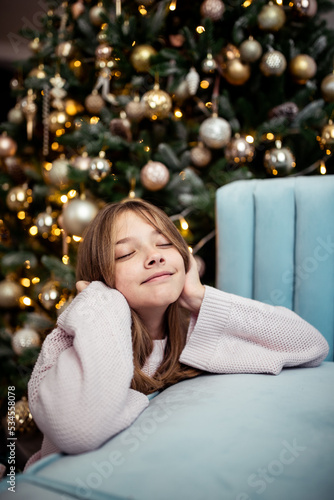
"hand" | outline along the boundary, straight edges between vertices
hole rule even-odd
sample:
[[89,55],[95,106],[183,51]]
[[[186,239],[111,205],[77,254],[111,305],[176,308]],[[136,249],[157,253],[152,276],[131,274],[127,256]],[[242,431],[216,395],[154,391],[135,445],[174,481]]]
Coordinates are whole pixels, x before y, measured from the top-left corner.
[[198,269],[196,261],[192,254],[190,254],[190,266],[186,276],[184,287],[182,292],[178,300],[180,305],[193,313],[198,313],[202,303],[205,291],[205,287],[201,284],[198,272]]
[[91,282],[81,280],[77,282],[76,283],[76,288],[78,293],[79,293],[85,289],[90,283]]

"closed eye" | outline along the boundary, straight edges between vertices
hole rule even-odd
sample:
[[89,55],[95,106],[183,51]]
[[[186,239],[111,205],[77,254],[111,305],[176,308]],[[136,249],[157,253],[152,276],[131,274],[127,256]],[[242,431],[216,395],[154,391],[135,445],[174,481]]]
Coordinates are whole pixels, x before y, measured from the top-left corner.
[[115,260],[120,260],[130,256],[133,254],[134,254],[134,252],[130,252],[130,253],[117,257],[116,258]]
[[165,243],[163,244],[159,244],[156,246],[161,247],[168,247],[172,246],[172,243]]

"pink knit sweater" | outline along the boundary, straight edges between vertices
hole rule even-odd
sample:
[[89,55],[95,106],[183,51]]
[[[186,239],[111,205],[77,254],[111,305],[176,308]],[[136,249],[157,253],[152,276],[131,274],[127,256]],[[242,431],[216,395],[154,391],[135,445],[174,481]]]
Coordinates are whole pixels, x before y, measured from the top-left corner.
[[[69,454],[77,454],[97,448],[110,438],[130,425],[149,404],[147,396],[130,388],[133,372],[133,363],[131,333],[131,315],[127,301],[121,293],[99,282],[93,282],[79,294],[59,317],[57,326],[45,339],[28,385],[29,403],[32,414],[44,437],[41,450],[32,456],[26,464],[26,468],[39,459],[51,453],[62,451]],[[188,365],[214,373],[262,373],[279,374],[283,367],[300,366],[309,367],[318,366],[328,353],[328,344],[322,335],[313,327],[288,309],[269,305],[243,298],[206,286],[204,299],[198,316],[191,318],[186,345],[179,360]],[[162,360],[166,339],[154,342],[154,349],[144,368],[146,373],[153,375]]]

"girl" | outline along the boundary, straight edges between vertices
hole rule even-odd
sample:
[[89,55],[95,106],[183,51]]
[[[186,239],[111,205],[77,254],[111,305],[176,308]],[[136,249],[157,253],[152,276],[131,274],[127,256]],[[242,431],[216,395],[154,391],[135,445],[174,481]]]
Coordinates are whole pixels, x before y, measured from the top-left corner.
[[41,450],[31,457],[26,466],[51,453],[62,451],[69,454],[81,453],[97,448],[110,438],[130,425],[149,404],[148,394],[167,387],[183,379],[196,376],[204,371],[214,373],[262,373],[279,374],[283,367],[299,366],[310,367],[319,365],[328,353],[328,343],[318,331],[290,310],[239,297],[201,284],[194,259],[189,252],[187,245],[172,222],[161,210],[141,199],[106,205],[87,229],[79,250],[77,272],[79,294],[59,317],[57,326],[45,340],[28,386],[29,402],[32,414],[44,437]]

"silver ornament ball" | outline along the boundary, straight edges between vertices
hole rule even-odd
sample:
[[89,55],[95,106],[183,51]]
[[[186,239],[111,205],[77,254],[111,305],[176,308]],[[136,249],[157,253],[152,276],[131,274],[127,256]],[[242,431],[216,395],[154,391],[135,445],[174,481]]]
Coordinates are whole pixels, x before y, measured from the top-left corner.
[[229,141],[231,137],[231,128],[229,123],[225,119],[218,117],[211,117],[204,120],[199,129],[199,135],[201,139],[209,148],[218,149],[224,147]]
[[41,342],[39,335],[36,331],[30,328],[24,328],[17,330],[14,334],[12,338],[11,344],[14,351],[17,355],[21,355],[27,349],[40,346]]
[[92,202],[88,200],[80,199],[76,199],[71,201],[64,205],[62,219],[63,227],[68,233],[79,236],[82,236],[83,232],[90,222],[94,219],[98,212],[98,207]]

